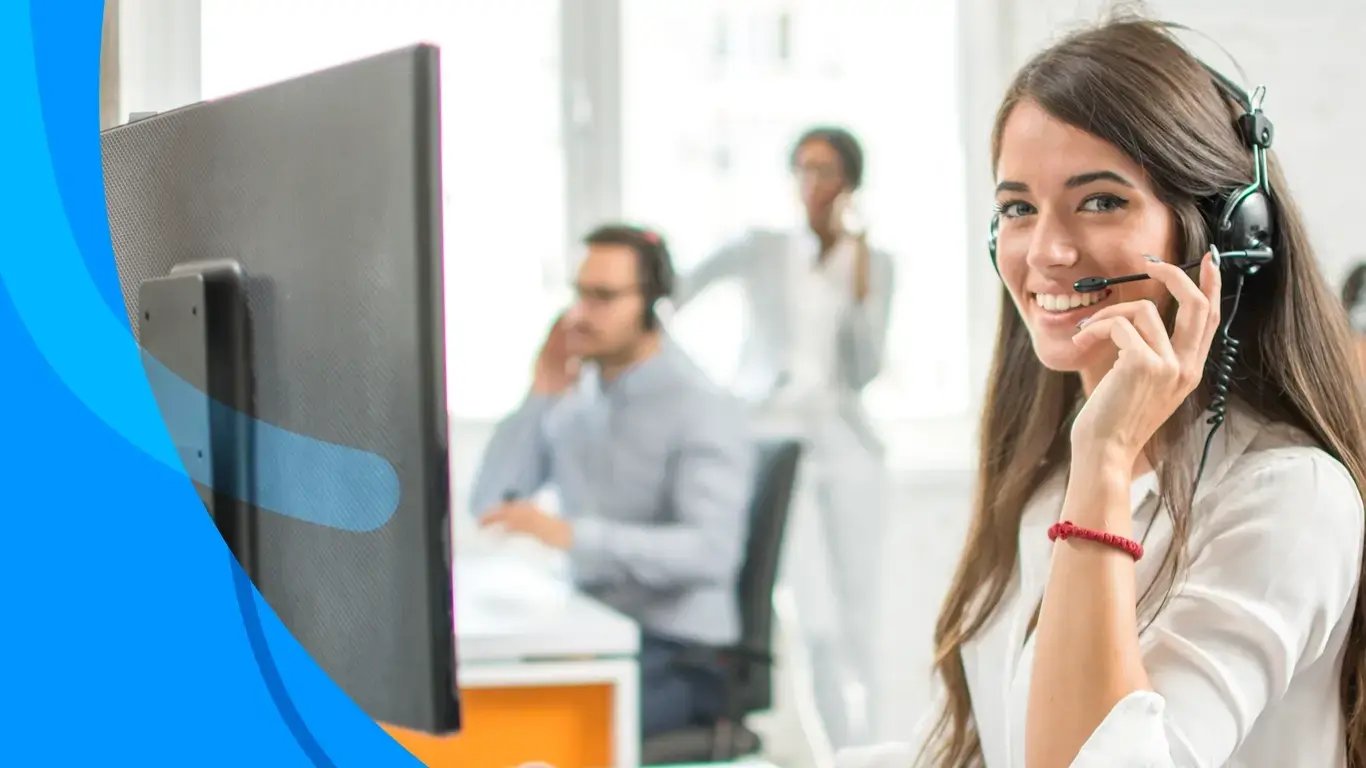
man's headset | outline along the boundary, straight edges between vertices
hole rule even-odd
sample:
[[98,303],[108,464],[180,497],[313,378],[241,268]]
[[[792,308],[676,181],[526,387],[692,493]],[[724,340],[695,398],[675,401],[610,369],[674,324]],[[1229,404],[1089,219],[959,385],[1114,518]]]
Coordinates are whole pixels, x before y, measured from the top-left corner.
[[660,301],[671,296],[674,290],[675,276],[670,255],[662,237],[651,229],[638,228],[642,244],[635,248],[638,256],[638,271],[641,277],[641,289],[644,302],[644,310],[642,318],[642,327],[647,330],[656,330],[659,325],[657,306]]
[[[1207,422],[1211,427],[1206,439],[1196,479],[1202,475],[1213,437],[1226,415],[1230,382],[1239,344],[1229,333],[1241,296],[1244,278],[1257,272],[1274,258],[1273,244],[1277,222],[1277,214],[1268,175],[1266,154],[1274,138],[1274,125],[1261,110],[1266,88],[1260,85],[1250,97],[1240,86],[1201,61],[1219,91],[1244,110],[1234,123],[1242,142],[1251,150],[1254,162],[1254,178],[1249,184],[1212,200],[1203,207],[1212,241],[1220,251],[1220,267],[1234,274],[1233,308],[1226,314],[1220,335],[1220,349],[1215,361],[1216,377]],[[1115,284],[1150,279],[1145,273],[1110,278],[1089,277],[1076,281],[1073,288],[1078,292],[1094,292]],[[1000,213],[991,218],[988,239],[989,254],[998,275],[997,250]],[[1184,270],[1198,267],[1202,260],[1180,265]]]

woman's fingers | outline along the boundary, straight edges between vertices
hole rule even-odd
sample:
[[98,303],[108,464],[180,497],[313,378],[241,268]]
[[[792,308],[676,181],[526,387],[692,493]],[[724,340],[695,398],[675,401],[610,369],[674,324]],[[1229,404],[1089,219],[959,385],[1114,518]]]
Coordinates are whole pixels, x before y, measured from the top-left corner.
[[1149,265],[1148,274],[1165,285],[1179,304],[1171,336],[1173,348],[1184,370],[1192,370],[1198,373],[1203,367],[1218,319],[1219,274],[1209,253],[1201,262],[1200,285],[1196,284],[1185,271],[1172,264],[1156,261]]
[[1115,315],[1088,323],[1073,338],[1074,343],[1084,349],[1104,340],[1109,339],[1120,351],[1121,357],[1128,356],[1144,368],[1155,372],[1174,367],[1175,363],[1165,358],[1150,346],[1129,318],[1121,315]]
[[1154,303],[1148,300],[1139,300],[1105,307],[1084,321],[1086,327],[1108,318],[1121,317],[1128,319],[1151,349],[1160,357],[1173,363],[1178,362],[1166,329]]
[[1219,252],[1215,244],[1210,244],[1210,250],[1201,266],[1200,279],[1201,288],[1210,303],[1211,308],[1205,330],[1206,336],[1203,342],[1203,348],[1208,349],[1219,329],[1221,318],[1222,288],[1222,276],[1219,260]]

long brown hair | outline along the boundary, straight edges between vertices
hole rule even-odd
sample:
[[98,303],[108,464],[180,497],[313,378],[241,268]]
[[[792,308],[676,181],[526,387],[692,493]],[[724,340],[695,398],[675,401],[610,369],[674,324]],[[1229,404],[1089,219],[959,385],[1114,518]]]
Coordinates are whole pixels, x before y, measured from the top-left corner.
[[[1072,34],[1034,57],[1015,77],[997,114],[992,139],[993,168],[1000,156],[1002,128],[1015,105],[1027,99],[1058,119],[1115,145],[1143,168],[1162,201],[1174,212],[1182,261],[1198,258],[1212,239],[1201,205],[1248,184],[1253,177],[1253,157],[1235,133],[1234,122],[1241,109],[1216,89],[1208,73],[1173,37],[1167,24],[1122,17]],[[1078,375],[1047,370],[1034,354],[1027,330],[1004,289],[991,377],[981,424],[977,488],[967,542],[935,629],[935,668],[945,687],[946,703],[927,747],[935,765],[960,767],[981,764],[981,745],[973,724],[961,649],[996,611],[1015,570],[1022,509],[1048,476],[1068,466],[1070,421],[1081,394]],[[1277,204],[1276,261],[1247,280],[1231,334],[1243,342],[1232,393],[1265,416],[1300,427],[1349,470],[1360,491],[1366,491],[1366,421],[1344,316],[1321,273],[1300,215],[1273,153],[1268,159],[1273,194]],[[1185,565],[1195,468],[1187,461],[1162,458],[1191,456],[1192,427],[1210,399],[1199,387],[1164,425],[1148,447],[1148,457],[1158,469],[1161,506],[1170,517],[1173,537],[1155,582],[1160,612]],[[1351,625],[1341,677],[1341,708],[1346,719],[1348,766],[1366,768],[1366,590],[1362,590]]]

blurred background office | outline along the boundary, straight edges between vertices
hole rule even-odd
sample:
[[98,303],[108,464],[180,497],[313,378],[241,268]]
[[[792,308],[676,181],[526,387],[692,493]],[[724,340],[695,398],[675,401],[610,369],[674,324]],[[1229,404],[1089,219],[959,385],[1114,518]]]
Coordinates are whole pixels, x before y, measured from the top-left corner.
[[[882,685],[871,704],[876,739],[901,738],[928,705],[932,624],[962,538],[974,472],[973,442],[1001,291],[983,248],[991,201],[988,132],[1001,93],[1012,71],[1059,30],[1094,17],[1109,3],[1087,0],[524,0],[515,3],[433,0],[115,0],[106,21],[101,121],[110,126],[138,111],[170,109],[424,39],[442,45],[447,332],[455,510],[461,511],[487,434],[528,388],[536,350],[554,316],[567,304],[582,233],[606,220],[647,220],[667,234],[680,272],[685,273],[740,230],[793,224],[792,179],[786,151],[803,128],[824,122],[848,126],[859,136],[871,166],[858,202],[876,245],[892,255],[896,273],[883,367],[861,395],[890,479],[884,542],[887,550],[872,654]],[[1277,144],[1329,277],[1342,283],[1362,249],[1356,191],[1366,171],[1359,133],[1366,118],[1366,75],[1355,53],[1366,7],[1352,0],[1185,2],[1148,2],[1151,14],[1188,24],[1223,45],[1190,34],[1189,46],[1230,73],[1230,53],[1252,84],[1265,83],[1277,122]],[[680,343],[722,384],[735,381],[747,322],[740,288],[719,285],[669,323]],[[783,676],[776,708],[766,723],[768,758],[787,767],[821,761],[811,742],[812,708],[799,676]],[[779,663],[803,663],[790,652]]]

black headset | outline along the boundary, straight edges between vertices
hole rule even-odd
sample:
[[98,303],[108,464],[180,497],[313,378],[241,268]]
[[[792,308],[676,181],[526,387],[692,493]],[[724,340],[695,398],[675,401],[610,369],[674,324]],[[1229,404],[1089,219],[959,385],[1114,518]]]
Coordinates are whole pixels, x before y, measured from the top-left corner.
[[1251,97],[1239,86],[1201,61],[1201,65],[1210,74],[1217,88],[1244,110],[1236,122],[1239,136],[1252,153],[1254,161],[1254,181],[1224,198],[1217,219],[1210,223],[1215,244],[1219,247],[1222,263],[1231,263],[1242,275],[1252,275],[1274,258],[1272,243],[1275,235],[1277,217],[1268,174],[1266,152],[1271,147],[1274,136],[1274,125],[1261,110],[1266,88],[1258,86]]
[[670,256],[662,237],[651,229],[638,228],[641,242],[634,248],[638,256],[637,266],[641,279],[641,288],[644,305],[642,320],[642,327],[647,330],[655,330],[660,325],[656,307],[660,301],[671,296],[674,290],[675,276]]
[[[1221,266],[1236,268],[1241,275],[1252,275],[1274,258],[1272,244],[1276,229],[1276,212],[1267,170],[1266,152],[1271,146],[1274,136],[1274,125],[1260,108],[1266,91],[1263,87],[1258,87],[1251,97],[1238,85],[1203,62],[1198,62],[1208,72],[1219,91],[1243,109],[1235,124],[1241,140],[1251,150],[1254,161],[1254,179],[1248,185],[1212,199],[1202,206],[1213,242],[1220,250]],[[999,276],[997,253],[1000,213],[995,213],[990,221],[988,237],[988,248],[993,267]]]
[[584,237],[583,242],[588,245],[606,245],[625,246],[635,255],[638,289],[642,297],[643,309],[640,324],[647,331],[659,328],[659,319],[656,312],[659,301],[672,295],[675,282],[675,274],[669,252],[662,236],[651,229],[633,224],[609,223],[598,227]]

